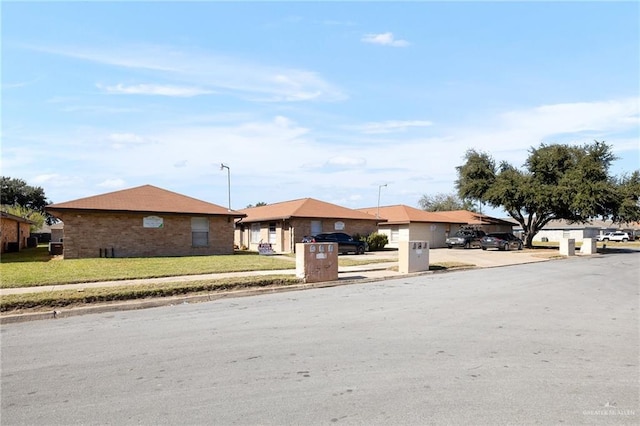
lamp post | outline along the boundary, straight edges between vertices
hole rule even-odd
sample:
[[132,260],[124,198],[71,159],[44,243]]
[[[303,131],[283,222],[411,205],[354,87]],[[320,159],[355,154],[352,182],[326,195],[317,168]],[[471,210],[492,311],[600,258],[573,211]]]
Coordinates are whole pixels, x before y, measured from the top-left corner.
[[380,218],[379,214],[380,204],[380,198],[381,188],[383,187],[387,187],[387,186],[386,182],[385,184],[379,185],[378,196],[378,200],[376,218],[378,219]]
[[226,168],[227,169],[228,181],[228,210],[231,211],[231,204],[230,185],[230,167],[222,163],[220,165],[220,169],[221,171]]

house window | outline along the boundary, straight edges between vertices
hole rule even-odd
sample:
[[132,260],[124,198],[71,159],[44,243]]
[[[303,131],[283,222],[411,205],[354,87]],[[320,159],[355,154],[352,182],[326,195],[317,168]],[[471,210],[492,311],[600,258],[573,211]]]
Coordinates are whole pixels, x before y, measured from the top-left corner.
[[390,229],[390,242],[398,242],[399,238],[399,227],[397,226],[392,226]]
[[313,220],[312,222],[311,220],[311,235],[316,235],[322,233],[322,222],[317,220]]
[[274,222],[270,222],[269,225],[269,237],[268,239],[270,244],[276,244],[276,223]]
[[192,217],[191,220],[192,242],[192,247],[209,247],[209,222],[208,218],[204,217]]
[[260,223],[253,223],[252,225],[251,223],[250,235],[250,239],[251,243],[258,244],[261,240],[260,235],[260,231],[261,227]]

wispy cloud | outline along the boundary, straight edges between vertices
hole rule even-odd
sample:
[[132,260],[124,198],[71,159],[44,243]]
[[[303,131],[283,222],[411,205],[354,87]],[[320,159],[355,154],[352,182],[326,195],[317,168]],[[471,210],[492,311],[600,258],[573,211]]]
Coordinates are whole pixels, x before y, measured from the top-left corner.
[[167,85],[145,84],[132,85],[128,86],[123,84],[118,84],[114,86],[104,86],[100,84],[95,85],[100,89],[108,93],[115,94],[140,95],[151,95],[177,97],[190,97],[215,93],[214,91],[196,87],[178,86]]
[[383,134],[406,131],[411,128],[418,127],[428,127],[434,124],[430,121],[421,120],[403,121],[389,120],[391,121],[375,122],[366,123],[360,126],[356,126],[355,128],[366,134]]
[[188,88],[178,84],[174,87],[152,84],[132,86],[118,85],[105,88],[117,93],[152,94],[170,96],[194,96],[205,91],[222,92],[251,100],[288,102],[303,101],[340,101],[348,98],[341,90],[314,71],[275,66],[239,57],[219,55],[209,51],[182,49],[153,45],[129,45],[117,47],[89,48],[79,46],[71,47],[28,47],[32,49],[85,61],[134,70],[156,73],[159,78],[189,84]]
[[371,34],[367,34],[360,40],[366,43],[378,44],[380,45],[396,47],[405,47],[410,44],[407,40],[395,39],[395,38],[392,32],[385,32],[387,33]]
[[98,187],[105,188],[121,188],[125,186],[126,182],[122,179],[116,178],[118,179],[108,179],[101,182],[97,184]]

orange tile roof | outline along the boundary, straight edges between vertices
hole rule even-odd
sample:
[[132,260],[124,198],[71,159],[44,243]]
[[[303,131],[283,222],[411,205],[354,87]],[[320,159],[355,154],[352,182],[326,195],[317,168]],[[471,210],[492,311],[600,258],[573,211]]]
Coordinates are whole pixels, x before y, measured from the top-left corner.
[[[385,224],[405,224],[413,222],[444,223],[465,223],[467,222],[452,219],[442,215],[438,212],[429,212],[405,205],[395,205],[391,206],[379,206],[379,214],[380,218],[386,221]],[[371,207],[367,208],[362,208],[357,210],[376,216],[378,212],[378,207]]]
[[265,206],[253,207],[239,210],[248,216],[242,222],[257,222],[270,220],[287,219],[295,217],[314,218],[326,218],[366,220],[377,221],[376,217],[360,211],[343,207],[311,198],[301,199],[270,204]]
[[144,185],[137,187],[113,192],[46,206],[46,210],[52,211],[77,210],[142,212],[157,213],[180,213],[189,214],[222,215],[242,218],[244,214],[220,206],[150,185]]

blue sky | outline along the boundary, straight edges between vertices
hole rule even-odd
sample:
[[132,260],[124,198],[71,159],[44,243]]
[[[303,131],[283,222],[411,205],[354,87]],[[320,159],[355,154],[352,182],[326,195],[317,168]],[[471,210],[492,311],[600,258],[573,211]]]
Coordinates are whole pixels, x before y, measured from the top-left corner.
[[[149,184],[225,206],[228,202],[227,170],[219,170],[222,162],[230,167],[232,208],[310,197],[356,209],[380,205],[404,204],[417,207],[420,196],[455,192],[456,169],[468,148],[482,151],[521,167],[531,147],[555,143],[585,144],[595,139],[610,142],[618,158],[611,171],[616,175],[640,169],[640,5],[636,2],[308,2],[49,2],[2,2],[2,174],[42,188],[53,203]],[[499,208],[484,211],[501,217]]]

